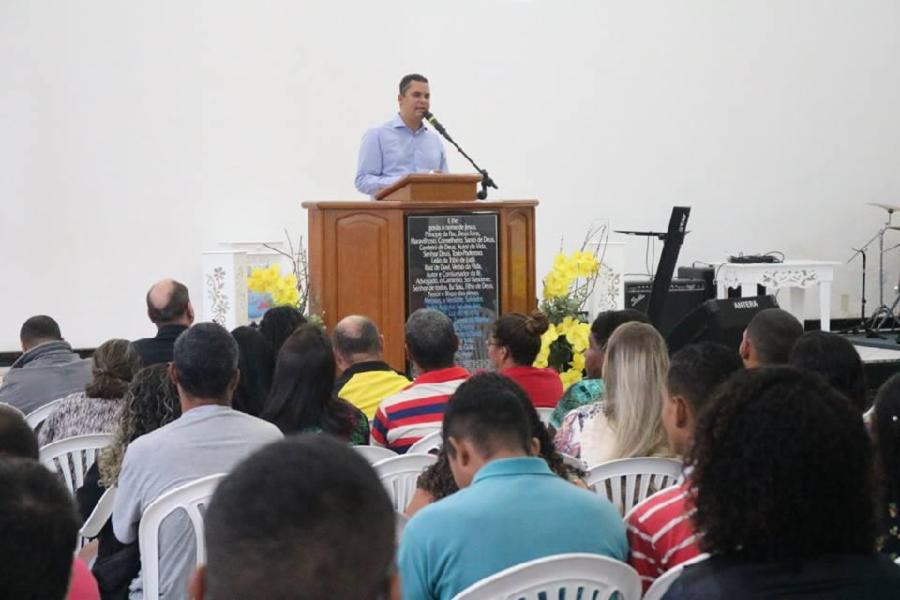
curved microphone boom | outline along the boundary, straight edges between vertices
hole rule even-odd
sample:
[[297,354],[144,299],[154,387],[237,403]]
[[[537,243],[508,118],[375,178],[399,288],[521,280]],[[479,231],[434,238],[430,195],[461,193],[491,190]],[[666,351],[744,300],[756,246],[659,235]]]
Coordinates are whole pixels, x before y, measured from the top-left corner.
[[478,199],[483,200],[487,198],[487,187],[498,188],[489,175],[487,171],[479,167],[457,143],[452,139],[443,126],[430,111],[425,111],[423,117],[430,124],[469,161],[478,173],[482,175],[481,189],[477,195]]

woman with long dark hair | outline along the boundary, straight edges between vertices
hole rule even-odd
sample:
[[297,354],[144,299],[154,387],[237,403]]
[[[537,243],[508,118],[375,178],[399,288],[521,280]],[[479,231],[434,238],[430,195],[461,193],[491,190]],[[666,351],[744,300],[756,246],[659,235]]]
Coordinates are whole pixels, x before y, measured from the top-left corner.
[[883,497],[884,514],[883,535],[880,541],[880,550],[894,560],[900,557],[900,374],[895,374],[880,387],[876,395],[871,426],[872,434],[875,441],[876,459]]
[[275,362],[275,356],[270,342],[257,328],[249,326],[241,326],[231,332],[239,347],[239,362],[240,378],[232,399],[232,408],[253,416],[258,416],[262,410],[269,392],[271,385]]
[[323,330],[315,325],[307,324],[301,326],[285,340],[278,354],[271,389],[261,416],[277,426],[286,434],[305,432],[325,432],[344,439],[354,444],[367,444],[369,436],[368,420],[362,412],[351,404],[337,397],[333,392],[336,365],[332,345]]

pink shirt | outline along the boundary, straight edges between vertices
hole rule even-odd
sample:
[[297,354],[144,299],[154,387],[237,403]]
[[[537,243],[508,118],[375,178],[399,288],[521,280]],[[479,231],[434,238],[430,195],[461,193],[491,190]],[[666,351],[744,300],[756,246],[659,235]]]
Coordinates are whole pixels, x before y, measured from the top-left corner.
[[84,562],[77,558],[73,560],[68,596],[67,594],[67,600],[100,600],[98,585],[92,573]]

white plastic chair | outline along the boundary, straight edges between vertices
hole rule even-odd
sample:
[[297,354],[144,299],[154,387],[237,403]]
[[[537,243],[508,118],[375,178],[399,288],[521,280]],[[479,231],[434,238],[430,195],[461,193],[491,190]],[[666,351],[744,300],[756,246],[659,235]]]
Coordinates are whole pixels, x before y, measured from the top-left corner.
[[442,446],[442,433],[441,429],[438,429],[421,438],[410,446],[407,453],[424,454],[429,454],[433,451],[439,451]]
[[84,523],[80,530],[81,536],[86,539],[92,539],[98,536],[100,532],[112,514],[115,496],[117,488],[114,486],[107,489],[100,498],[94,509]]
[[398,454],[390,449],[379,446],[371,445],[353,445],[352,448],[358,452],[371,464],[373,464],[381,460],[398,456]]
[[637,572],[627,564],[602,556],[584,553],[571,553],[542,558],[511,567],[472,585],[455,596],[453,600],[537,600],[541,598],[581,598],[595,600],[606,600],[618,593],[618,600],[640,600],[641,583]]
[[428,454],[408,454],[401,455],[376,462],[373,466],[393,502],[394,510],[402,513],[406,508],[414,495],[418,476],[427,468],[436,462],[436,456]]
[[75,491],[83,485],[85,472],[95,463],[98,451],[110,445],[113,440],[113,434],[106,433],[77,436],[53,442],[41,448],[39,452],[40,462],[48,468],[61,474],[69,491],[74,495]]
[[535,409],[538,414],[541,421],[548,427],[550,426],[550,419],[555,409],[552,408],[540,407]]
[[585,477],[585,483],[597,493],[608,497],[623,515],[651,494],[676,484],[681,476],[683,466],[681,462],[673,459],[654,457],[643,457],[614,460],[589,468]]
[[200,510],[201,505],[205,508],[218,485],[227,474],[221,473],[204,477],[175,488],[163,494],[147,506],[142,515],[139,526],[138,537],[143,587],[143,599],[148,600],[159,600],[159,548],[158,544],[159,530],[163,520],[177,510],[185,510],[193,527],[196,551],[196,565],[203,565],[206,561],[206,554],[203,517]]
[[696,557],[673,567],[656,579],[644,595],[643,600],[660,600],[673,583],[682,573],[685,566],[705,560],[710,556],[706,553],[702,553]]
[[36,430],[41,423],[56,409],[62,398],[59,398],[48,403],[36,409],[25,416],[26,421],[33,430]]

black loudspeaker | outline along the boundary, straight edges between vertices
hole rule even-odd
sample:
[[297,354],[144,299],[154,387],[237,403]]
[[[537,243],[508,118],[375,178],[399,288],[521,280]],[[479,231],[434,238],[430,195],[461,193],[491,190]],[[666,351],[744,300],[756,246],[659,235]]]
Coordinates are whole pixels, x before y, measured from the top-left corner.
[[[707,298],[707,285],[702,279],[673,279],[670,284],[659,328],[664,337],[688,314]],[[639,281],[626,281],[624,285],[625,307],[635,309],[647,314],[653,283],[647,279]]]
[[759,296],[744,298],[731,298],[724,300],[709,300],[704,302],[684,318],[667,336],[667,342],[670,352],[674,352],[687,345],[701,341],[717,342],[737,350],[740,344],[744,329],[759,311],[769,308],[779,308],[774,296]]

